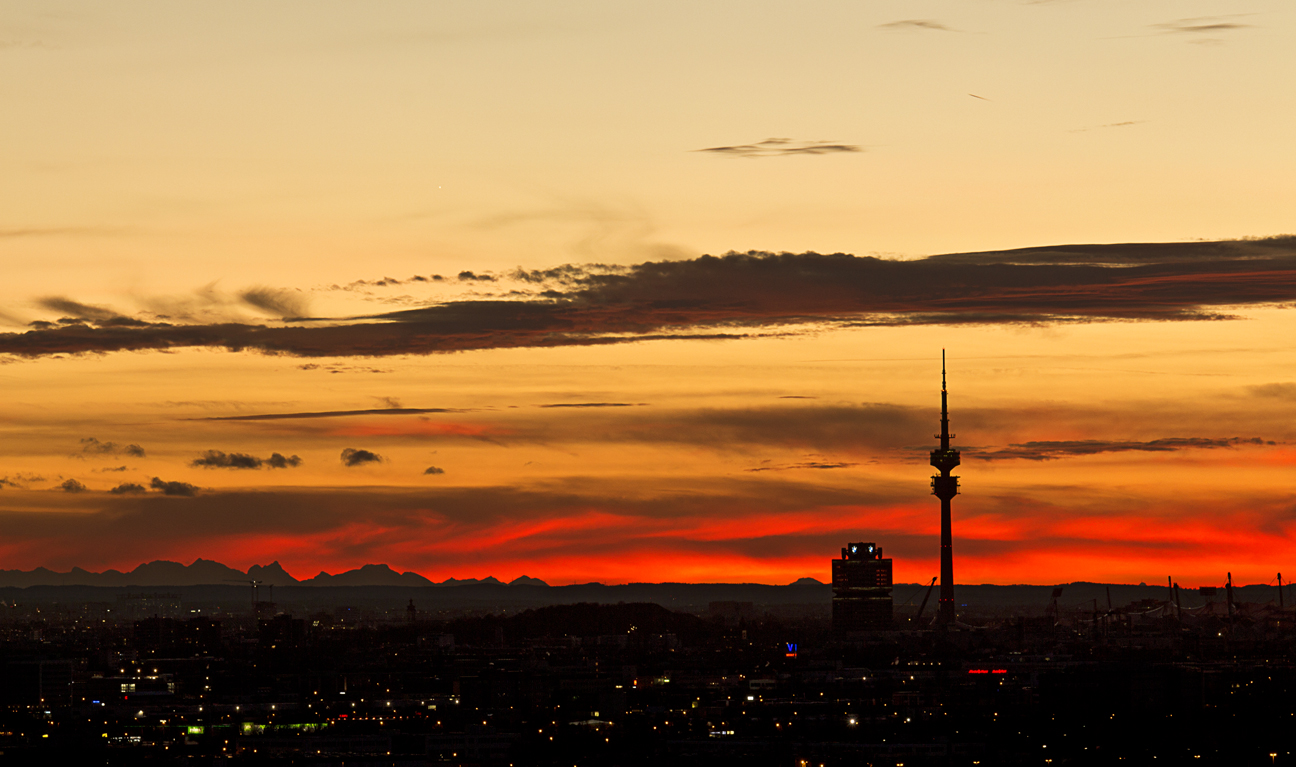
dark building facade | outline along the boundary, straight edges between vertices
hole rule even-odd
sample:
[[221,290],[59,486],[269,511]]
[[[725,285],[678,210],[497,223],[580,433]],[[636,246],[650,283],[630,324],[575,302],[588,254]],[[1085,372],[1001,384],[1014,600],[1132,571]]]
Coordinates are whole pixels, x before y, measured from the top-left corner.
[[832,577],[833,597],[832,623],[834,631],[841,632],[875,630],[886,630],[892,628],[892,559],[882,557],[882,548],[871,542],[853,542],[841,549],[841,558],[832,560]]

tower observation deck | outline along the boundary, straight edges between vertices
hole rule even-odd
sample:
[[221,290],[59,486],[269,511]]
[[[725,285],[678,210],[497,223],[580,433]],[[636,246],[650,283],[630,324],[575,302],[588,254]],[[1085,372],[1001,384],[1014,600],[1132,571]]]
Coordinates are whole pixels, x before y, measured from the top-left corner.
[[959,451],[951,448],[950,443],[952,436],[949,432],[948,399],[946,387],[945,354],[942,349],[941,433],[937,436],[940,440],[940,447],[931,452],[930,464],[940,471],[940,475],[931,477],[932,494],[941,499],[940,590],[936,620],[936,626],[947,627],[955,622],[953,578],[952,528],[951,521],[951,500],[959,491],[958,476],[952,476],[950,472],[961,463]]

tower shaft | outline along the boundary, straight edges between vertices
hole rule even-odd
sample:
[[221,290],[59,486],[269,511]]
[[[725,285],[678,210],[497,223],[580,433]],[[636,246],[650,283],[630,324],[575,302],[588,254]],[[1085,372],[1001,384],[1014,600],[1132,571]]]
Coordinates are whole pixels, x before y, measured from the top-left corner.
[[950,624],[955,620],[954,599],[954,588],[952,540],[951,504],[949,498],[941,498],[941,509],[940,590],[937,615],[937,623],[942,626]]
[[941,432],[938,436],[940,440],[940,448],[931,452],[931,465],[940,471],[940,476],[932,476],[932,491],[941,501],[941,560],[940,579],[941,585],[936,620],[937,626],[947,626],[955,622],[952,535],[951,500],[959,491],[958,477],[951,475],[951,471],[960,464],[960,453],[949,445],[952,437],[949,431],[948,404],[944,353],[943,349],[942,355]]

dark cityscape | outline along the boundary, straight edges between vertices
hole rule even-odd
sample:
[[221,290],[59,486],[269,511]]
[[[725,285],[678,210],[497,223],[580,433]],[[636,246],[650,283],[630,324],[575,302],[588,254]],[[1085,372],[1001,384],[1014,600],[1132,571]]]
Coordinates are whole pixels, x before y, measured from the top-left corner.
[[[500,605],[561,595],[561,587],[488,585],[422,588],[352,587],[306,596],[307,588],[284,589],[281,603],[235,604],[236,586],[189,587],[150,593],[68,587],[4,589],[2,640],[5,703],[0,738],[5,763],[216,763],[341,765],[750,763],[775,765],[1118,764],[1242,764],[1289,763],[1296,679],[1290,594],[1255,586],[1214,594],[1076,583],[1043,604],[1023,605],[1039,588],[967,589],[986,601],[959,607],[959,627],[941,632],[911,603],[899,606],[886,630],[833,631],[824,586],[765,587],[755,598],[805,600],[780,604],[733,598],[677,610],[643,602],[557,604],[521,610]],[[1078,604],[1063,598],[1075,590],[1104,596]],[[1156,594],[1127,603],[1111,593]],[[929,587],[914,584],[915,602],[925,602]]]

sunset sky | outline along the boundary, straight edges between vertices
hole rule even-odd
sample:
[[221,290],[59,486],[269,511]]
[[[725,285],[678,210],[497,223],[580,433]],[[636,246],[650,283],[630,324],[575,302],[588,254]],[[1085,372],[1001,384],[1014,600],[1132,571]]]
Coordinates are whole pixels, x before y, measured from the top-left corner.
[[0,516],[0,569],[132,568],[144,561],[212,559],[241,568],[277,560],[298,579],[382,562],[435,579],[527,575],[554,582],[829,580],[829,561],[848,540],[876,540],[894,560],[897,581],[927,581],[938,572],[939,501],[930,495],[928,456],[939,428],[940,350],[948,349],[951,417],[964,493],[953,501],[957,583],[1142,582],[1267,583],[1296,568],[1296,182],[1296,5],[1286,0],[775,2],[66,2],[10,0],[0,24]]

